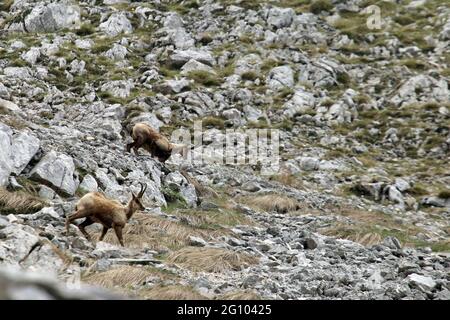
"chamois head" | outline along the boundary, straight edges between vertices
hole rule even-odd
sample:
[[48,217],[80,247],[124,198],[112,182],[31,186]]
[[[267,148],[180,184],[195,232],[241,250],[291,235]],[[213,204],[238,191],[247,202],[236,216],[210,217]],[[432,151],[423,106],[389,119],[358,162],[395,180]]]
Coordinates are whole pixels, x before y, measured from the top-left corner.
[[129,211],[127,215],[128,220],[134,212],[141,210],[145,210],[145,207],[142,205],[141,200],[147,188],[147,184],[145,184],[141,182],[138,183],[141,185],[141,189],[137,196],[132,192],[132,198],[129,203],[128,208],[129,206]]

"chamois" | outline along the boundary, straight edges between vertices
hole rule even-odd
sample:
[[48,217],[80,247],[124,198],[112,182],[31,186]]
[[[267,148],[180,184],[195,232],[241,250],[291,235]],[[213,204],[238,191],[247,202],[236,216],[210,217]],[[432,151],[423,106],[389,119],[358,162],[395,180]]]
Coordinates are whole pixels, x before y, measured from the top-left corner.
[[94,223],[100,223],[103,225],[103,229],[98,241],[102,241],[109,229],[113,228],[118,239],[121,245],[124,246],[122,234],[122,230],[128,221],[136,211],[146,209],[141,203],[141,200],[147,188],[147,185],[140,182],[141,189],[137,197],[132,191],[132,197],[126,206],[115,200],[111,200],[105,197],[102,193],[96,192],[91,192],[83,196],[78,202],[75,208],[75,212],[66,218],[66,230],[69,234],[69,226],[75,219],[86,218],[81,224],[77,225],[79,229],[88,240],[90,240],[90,236],[84,228]]
[[160,162],[164,163],[172,154],[177,153],[181,154],[186,159],[188,150],[186,144],[176,144],[172,143],[163,135],[144,123],[136,123],[133,128],[131,135],[134,141],[126,146],[127,152],[131,152],[132,147],[136,155],[139,155],[138,150],[142,147],[149,152],[150,152],[151,156],[157,158]]

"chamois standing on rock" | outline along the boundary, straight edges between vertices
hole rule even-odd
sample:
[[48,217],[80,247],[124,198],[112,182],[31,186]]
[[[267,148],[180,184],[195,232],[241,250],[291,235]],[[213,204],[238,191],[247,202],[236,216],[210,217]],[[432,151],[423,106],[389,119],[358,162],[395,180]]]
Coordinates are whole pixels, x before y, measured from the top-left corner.
[[157,158],[160,162],[164,163],[172,154],[178,153],[186,159],[188,150],[186,144],[176,144],[172,143],[163,135],[152,128],[146,124],[142,123],[138,123],[133,126],[131,137],[132,136],[134,142],[127,144],[126,148],[129,153],[133,147],[133,149],[136,155],[138,155],[138,150],[142,147],[149,152],[150,152],[151,156]]
[[122,232],[122,230],[128,221],[136,211],[146,209],[141,203],[141,200],[147,188],[146,184],[140,183],[141,189],[137,197],[132,191],[132,197],[126,206],[115,200],[108,199],[102,194],[98,192],[91,192],[83,196],[78,202],[75,208],[75,212],[66,218],[66,230],[69,234],[69,226],[76,219],[86,218],[78,227],[85,237],[90,241],[90,236],[84,228],[94,223],[100,223],[103,225],[103,229],[98,241],[102,241],[109,229],[113,228],[121,245],[124,246]]

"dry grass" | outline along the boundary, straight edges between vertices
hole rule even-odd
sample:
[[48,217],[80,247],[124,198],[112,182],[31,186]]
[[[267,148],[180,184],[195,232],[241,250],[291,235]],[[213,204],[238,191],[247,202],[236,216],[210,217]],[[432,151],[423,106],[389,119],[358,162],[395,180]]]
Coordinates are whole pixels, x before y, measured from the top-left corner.
[[[195,236],[207,239],[213,238],[220,233],[212,230],[200,229],[174,221],[167,220],[163,218],[154,216],[148,214],[136,213],[133,218],[138,223],[134,224],[127,224],[124,229],[124,242],[127,247],[138,248],[149,248],[155,250],[171,248],[176,249],[187,245],[190,236]],[[104,240],[117,245],[119,244],[114,232],[109,231]]]
[[128,266],[122,266],[104,272],[96,273],[86,276],[83,280],[90,284],[97,285],[108,288],[113,288],[117,287],[122,288],[131,288],[137,286],[142,285],[147,279],[156,277],[162,280],[172,277],[172,276],[157,269],[153,268],[146,267]]
[[397,221],[391,216],[380,212],[361,209],[345,205],[340,207],[328,208],[332,215],[337,215],[349,218],[347,222],[337,222],[335,225],[319,230],[320,233],[338,238],[350,240],[364,245],[369,246],[379,243],[387,236],[394,236],[398,238],[403,245],[413,247],[423,245],[413,238],[416,234],[425,232],[424,230],[415,226],[402,223]]
[[157,286],[147,290],[139,292],[139,294],[142,298],[154,300],[204,300],[208,299],[193,289],[192,287],[180,285],[170,285],[168,286]]
[[276,175],[270,177],[270,180],[275,181],[285,186],[293,187],[297,189],[304,190],[304,187],[301,179],[298,177],[292,174],[284,172],[280,174]]
[[230,208],[221,208],[218,210],[203,211],[188,209],[178,209],[171,211],[171,214],[177,215],[183,223],[194,228],[198,228],[202,230],[208,230],[211,232],[216,229],[216,235],[223,234],[227,234],[228,230],[223,228],[238,225],[255,225],[255,222],[235,210],[230,205]]
[[223,294],[223,295],[217,297],[218,300],[262,300],[262,299],[258,294],[253,291],[247,290],[243,290],[245,291],[235,291]]
[[299,202],[296,200],[286,196],[275,194],[269,194],[265,195],[259,196],[254,196],[241,199],[244,203],[256,209],[257,209],[269,212],[287,213],[289,212],[299,210],[300,206]]
[[365,246],[371,246],[380,243],[382,239],[381,235],[375,232],[372,232],[363,227],[359,225],[351,225],[340,223],[332,227],[327,228],[323,231],[321,233],[325,235],[330,236],[337,238],[349,240],[359,243]]
[[239,253],[225,249],[213,248],[205,248],[187,247],[170,254],[167,258],[168,262],[176,264],[189,269],[195,272],[201,271],[219,273],[231,270],[240,270],[245,268],[258,262],[258,258],[244,253]]
[[15,192],[10,192],[4,189],[0,189],[0,213],[5,214],[30,214],[36,212],[45,207],[46,203],[41,199],[37,197],[21,191]]

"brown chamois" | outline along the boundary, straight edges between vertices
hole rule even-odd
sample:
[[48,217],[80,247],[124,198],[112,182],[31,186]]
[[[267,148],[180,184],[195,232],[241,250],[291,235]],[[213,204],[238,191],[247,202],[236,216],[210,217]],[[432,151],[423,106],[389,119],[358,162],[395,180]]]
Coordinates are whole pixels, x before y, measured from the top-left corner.
[[75,219],[86,218],[81,224],[77,225],[79,229],[88,240],[90,240],[90,236],[84,228],[94,223],[99,223],[103,225],[103,229],[98,241],[102,241],[109,229],[113,228],[121,245],[124,246],[122,234],[122,230],[128,221],[136,211],[146,209],[141,203],[141,200],[146,190],[147,185],[140,182],[141,189],[137,197],[132,191],[132,197],[126,206],[115,200],[111,200],[107,198],[102,194],[98,192],[91,192],[83,196],[78,202],[75,208],[75,212],[66,218],[66,230],[69,234],[69,226]]
[[126,148],[129,153],[133,147],[133,149],[136,155],[138,155],[138,150],[142,147],[150,153],[152,157],[157,158],[160,162],[164,163],[172,154],[178,153],[185,158],[187,157],[188,147],[184,144],[176,144],[172,143],[163,135],[144,123],[138,123],[133,126],[131,137],[132,136],[134,142],[127,144]]

